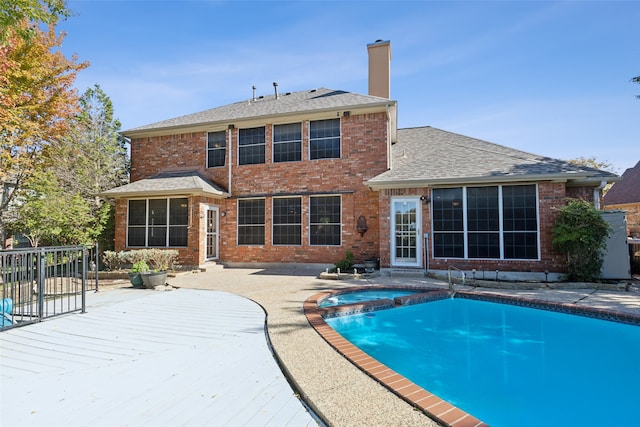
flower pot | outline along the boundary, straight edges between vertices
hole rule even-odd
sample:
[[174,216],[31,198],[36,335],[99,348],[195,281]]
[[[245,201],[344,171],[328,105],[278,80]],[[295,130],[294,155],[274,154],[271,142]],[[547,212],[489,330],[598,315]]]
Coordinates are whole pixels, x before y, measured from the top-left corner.
[[158,286],[162,286],[166,284],[167,276],[167,271],[161,271],[157,272],[149,272],[141,273],[142,280],[145,287],[149,289],[153,289]]
[[365,271],[368,272],[373,272],[377,267],[377,260],[375,259],[366,259],[364,262]]
[[137,272],[129,272],[128,275],[130,281],[133,287],[143,287],[143,281],[141,275],[141,273]]

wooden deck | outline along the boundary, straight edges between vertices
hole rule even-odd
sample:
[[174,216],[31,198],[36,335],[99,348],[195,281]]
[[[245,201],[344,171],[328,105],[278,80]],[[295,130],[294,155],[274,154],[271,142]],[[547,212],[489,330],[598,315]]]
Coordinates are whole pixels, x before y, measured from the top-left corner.
[[183,289],[167,292],[124,288],[87,294],[87,314],[72,314],[0,333],[0,426],[18,426],[303,426],[318,425],[295,395],[268,348],[264,329],[265,313],[255,302],[225,292]]

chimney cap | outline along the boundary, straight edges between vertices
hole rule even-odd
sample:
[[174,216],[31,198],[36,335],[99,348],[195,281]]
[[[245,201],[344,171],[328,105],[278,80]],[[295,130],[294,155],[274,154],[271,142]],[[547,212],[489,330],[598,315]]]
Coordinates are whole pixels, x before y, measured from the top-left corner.
[[390,44],[390,40],[387,40],[377,39],[375,42],[367,44],[367,46],[371,46],[383,44]]

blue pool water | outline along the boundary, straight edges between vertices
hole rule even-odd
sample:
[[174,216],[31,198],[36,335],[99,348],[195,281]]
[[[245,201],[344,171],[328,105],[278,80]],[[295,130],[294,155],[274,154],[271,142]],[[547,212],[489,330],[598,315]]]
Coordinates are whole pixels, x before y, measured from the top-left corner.
[[455,298],[375,312],[375,316],[360,314],[326,319],[327,323],[347,339],[370,355],[422,387],[494,427],[559,426],[593,425],[604,426],[638,426],[638,403],[640,399],[640,327],[548,311],[494,303]]
[[321,301],[318,305],[320,307],[328,307],[346,304],[350,304],[381,299],[392,299],[396,297],[410,295],[416,293],[415,291],[399,290],[366,290],[362,291],[334,295]]

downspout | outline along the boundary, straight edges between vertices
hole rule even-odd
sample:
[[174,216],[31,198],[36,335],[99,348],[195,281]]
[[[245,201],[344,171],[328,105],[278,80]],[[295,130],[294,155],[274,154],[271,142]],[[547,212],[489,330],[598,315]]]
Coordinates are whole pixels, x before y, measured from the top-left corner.
[[608,182],[603,180],[598,187],[595,188],[593,193],[594,201],[594,206],[596,210],[601,210],[600,199],[600,195],[602,190],[606,187],[607,183]]
[[232,194],[232,166],[233,162],[232,149],[232,134],[234,127],[234,125],[229,125],[228,128],[228,141],[227,145],[228,145],[229,156],[228,179],[228,193],[230,197]]
[[390,170],[392,169],[392,150],[391,145],[392,147],[391,136],[391,121],[389,109],[389,105],[387,102],[385,106],[387,118],[387,169]]

